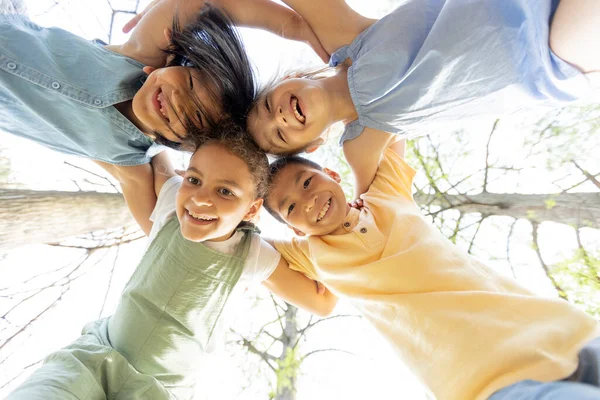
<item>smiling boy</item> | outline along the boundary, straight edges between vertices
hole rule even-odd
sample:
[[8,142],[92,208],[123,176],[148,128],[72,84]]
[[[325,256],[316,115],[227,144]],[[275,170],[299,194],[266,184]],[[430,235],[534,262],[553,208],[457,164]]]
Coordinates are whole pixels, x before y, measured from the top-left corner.
[[[293,269],[321,282],[336,295],[347,298],[392,345],[400,357],[438,399],[488,399],[495,391],[494,400],[516,398],[522,388],[505,395],[501,389],[510,390],[526,381],[531,396],[522,399],[539,399],[545,391],[551,392],[543,383],[565,379],[584,381],[583,376],[598,369],[598,350],[591,351],[593,362],[590,370],[580,363],[579,373],[574,374],[578,366],[578,353],[591,340],[600,334],[597,321],[563,300],[537,297],[511,279],[497,273],[490,267],[465,253],[448,240],[422,216],[412,197],[412,182],[415,172],[404,160],[404,140],[389,144],[382,157],[374,181],[362,198],[364,206],[361,210],[348,207],[337,174],[299,157],[282,158],[271,164],[270,188],[264,204],[270,213],[303,237],[289,241],[277,240],[273,244]],[[586,390],[592,386],[576,384],[579,389]],[[596,397],[568,397],[591,399]]]

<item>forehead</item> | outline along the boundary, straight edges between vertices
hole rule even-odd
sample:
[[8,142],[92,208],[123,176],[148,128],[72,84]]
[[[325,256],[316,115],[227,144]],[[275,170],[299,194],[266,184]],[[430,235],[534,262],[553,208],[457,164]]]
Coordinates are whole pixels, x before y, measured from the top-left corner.
[[232,153],[223,145],[209,142],[198,149],[191,158],[188,169],[194,169],[209,179],[232,181],[242,188],[251,188],[254,186],[251,173],[246,162],[236,155]]
[[286,195],[299,190],[301,185],[299,183],[302,177],[308,173],[320,172],[309,166],[295,163],[285,166],[277,172],[277,174],[271,186],[269,196],[273,201],[277,200]]

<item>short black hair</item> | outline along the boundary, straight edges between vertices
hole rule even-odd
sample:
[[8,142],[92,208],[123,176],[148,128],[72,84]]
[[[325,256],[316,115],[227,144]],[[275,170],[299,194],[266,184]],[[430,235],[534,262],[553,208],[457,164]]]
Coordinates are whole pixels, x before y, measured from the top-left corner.
[[270,207],[269,202],[269,195],[272,189],[272,187],[278,174],[282,172],[285,168],[291,165],[302,165],[321,171],[323,170],[322,166],[311,160],[298,156],[289,156],[285,157],[281,157],[272,162],[269,166],[268,183],[268,187],[263,204],[264,208],[279,222],[286,224],[286,222],[281,218],[277,212]]
[[191,67],[206,85],[206,89],[212,101],[220,107],[222,114],[216,117],[210,115],[206,108],[197,98],[193,98],[197,112],[201,114],[207,126],[199,125],[197,115],[188,115],[178,116],[185,127],[187,134],[183,137],[177,135],[182,143],[174,142],[166,139],[158,132],[154,132],[156,142],[177,149],[194,149],[201,138],[216,127],[221,118],[228,118],[240,126],[245,126],[246,117],[253,103],[257,90],[256,78],[239,34],[228,14],[220,9],[207,5],[202,8],[196,19],[182,28],[179,23],[177,13],[173,20],[171,43],[164,51],[172,57],[166,67],[178,66]]

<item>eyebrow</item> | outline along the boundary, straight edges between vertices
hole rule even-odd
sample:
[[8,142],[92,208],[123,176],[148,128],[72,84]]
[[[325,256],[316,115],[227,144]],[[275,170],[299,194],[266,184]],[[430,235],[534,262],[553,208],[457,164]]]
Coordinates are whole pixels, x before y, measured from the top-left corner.
[[[242,187],[235,181],[231,180],[223,179],[216,181],[219,183],[231,186],[237,189],[238,190],[243,191]],[[188,167],[187,171],[191,171],[201,176],[203,176],[203,175],[200,171],[193,167]]]
[[[296,174],[296,178],[294,180],[293,186],[297,186],[301,178],[305,171],[303,169]],[[278,206],[281,215],[281,212],[283,205],[287,202],[288,196],[286,196],[282,198],[279,203]]]

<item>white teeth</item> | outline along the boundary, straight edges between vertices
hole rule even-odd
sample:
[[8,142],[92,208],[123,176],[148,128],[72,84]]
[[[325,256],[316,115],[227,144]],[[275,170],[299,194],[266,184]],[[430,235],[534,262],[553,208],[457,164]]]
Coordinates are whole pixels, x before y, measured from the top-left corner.
[[292,99],[292,108],[294,112],[296,118],[299,122],[304,123],[306,119],[306,117],[301,114],[298,105],[298,99],[294,97]]
[[323,207],[321,211],[318,216],[317,221],[318,222],[323,218],[329,209],[331,204],[331,199],[329,199]]
[[212,221],[217,219],[213,217],[204,216],[206,215],[197,214],[189,210],[188,211],[189,215],[195,219],[205,221]]
[[164,104],[164,95],[162,91],[157,95],[157,99],[160,105],[160,111],[163,116],[168,120],[169,120],[168,115],[166,108]]

